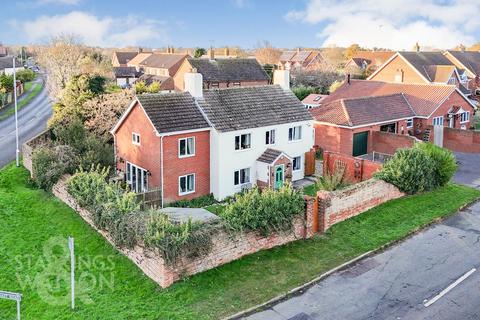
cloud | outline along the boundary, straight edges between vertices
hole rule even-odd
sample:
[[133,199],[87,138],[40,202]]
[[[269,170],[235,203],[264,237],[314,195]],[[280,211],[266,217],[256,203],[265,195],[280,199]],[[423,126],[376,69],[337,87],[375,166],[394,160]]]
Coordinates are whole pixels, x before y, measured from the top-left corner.
[[167,28],[164,22],[153,20],[146,20],[136,16],[130,16],[123,18],[100,17],[81,11],[73,11],[64,15],[41,16],[34,20],[25,22],[13,21],[9,24],[12,26],[17,26],[27,37],[32,42],[38,42],[47,41],[56,35],[65,34],[72,34],[78,36],[84,44],[95,46],[113,47],[133,45],[142,45],[149,41],[155,40],[163,43],[167,43],[168,37]]
[[480,2],[476,3],[464,0],[452,0],[448,1],[426,0],[420,2],[416,0],[386,0],[382,1],[370,0],[357,1],[353,0],[343,0],[339,1],[327,0],[310,0],[304,10],[288,12],[285,17],[288,21],[300,21],[312,24],[319,24],[324,28],[317,35],[323,42],[323,46],[335,44],[341,46],[347,46],[355,42],[366,47],[377,47],[397,49],[411,49],[417,40],[422,47],[450,48],[462,43],[466,45],[472,44],[475,40],[480,24],[477,14],[480,9]]

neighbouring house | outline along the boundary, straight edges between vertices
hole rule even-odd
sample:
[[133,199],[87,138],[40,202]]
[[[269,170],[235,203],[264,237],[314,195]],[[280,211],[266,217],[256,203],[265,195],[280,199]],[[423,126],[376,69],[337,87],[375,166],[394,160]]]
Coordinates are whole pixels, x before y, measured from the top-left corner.
[[462,83],[468,83],[465,85],[476,97],[480,96],[480,92],[477,91],[480,89],[480,52],[476,51],[453,51],[449,50],[449,51],[444,52],[445,57],[451,61],[455,65],[459,71],[460,78]]
[[121,87],[127,87],[133,84],[141,74],[137,71],[135,67],[113,67],[113,72],[116,80],[116,84]]
[[194,69],[203,76],[203,89],[218,88],[252,86],[266,85],[270,83],[270,79],[266,72],[255,58],[214,59],[194,58],[188,58],[183,63],[174,77],[174,82],[175,90],[184,90],[185,86],[185,82],[184,75]]
[[410,135],[422,139],[430,134],[429,126],[440,125],[460,129],[470,129],[470,122],[475,110],[475,106],[455,85],[437,84],[415,84],[397,83],[363,80],[351,80],[344,83],[333,93],[323,99],[320,107],[309,110],[315,120],[315,144],[326,150],[352,155],[370,153],[372,132],[381,131],[402,135]]
[[139,68],[143,73],[138,80],[143,81],[147,84],[151,84],[153,82],[159,82],[162,90],[174,90],[174,83],[173,78],[176,74],[182,64],[189,56],[185,54],[165,53],[153,53],[147,57],[141,62],[139,64]]
[[224,47],[226,48],[212,48],[208,49],[206,54],[201,56],[200,58],[209,59],[230,59],[239,58],[238,51],[238,49],[234,48]]
[[0,43],[0,57],[4,57],[8,55],[8,51],[6,47],[1,44],[3,43]]
[[321,104],[324,98],[325,98],[329,95],[317,94],[314,93],[310,94],[302,100],[302,102],[307,110],[312,108],[319,107]]
[[[216,199],[223,199],[254,185],[278,187],[286,181],[304,179],[305,157],[313,146],[313,119],[290,90],[285,90],[285,84],[203,90],[202,73],[191,72],[185,74],[186,92],[138,95],[111,132],[114,136],[116,165],[117,172],[124,173],[125,181],[137,192],[159,188],[165,203],[182,199],[190,199],[212,193]],[[276,79],[288,79],[288,70],[276,71],[284,74]]]
[[[402,83],[423,84],[448,84],[455,85],[464,91],[466,82],[462,82],[458,68],[441,52],[427,52],[415,51],[413,52],[397,52],[372,74],[368,78],[368,80]],[[459,70],[462,74],[464,70]]]
[[115,67],[126,67],[129,65],[127,65],[129,61],[136,57],[139,52],[137,51],[116,51],[113,53],[112,60],[112,66]]
[[[8,75],[12,75],[14,71],[13,62],[13,56],[6,56],[4,57],[0,57],[0,73],[4,73]],[[24,68],[20,60],[16,59],[15,60],[15,69],[18,73],[19,70],[23,70]]]
[[139,52],[134,58],[127,62],[127,66],[130,67],[134,67],[138,72],[143,71],[142,67],[141,66],[142,62],[153,54],[152,52]]
[[396,53],[392,51],[358,51],[345,65],[346,73],[359,76],[367,76],[376,70],[392,57]]
[[283,51],[279,59],[278,66],[284,69],[297,70],[314,70],[319,68],[325,61],[320,51],[314,50],[304,50],[299,49],[291,51]]

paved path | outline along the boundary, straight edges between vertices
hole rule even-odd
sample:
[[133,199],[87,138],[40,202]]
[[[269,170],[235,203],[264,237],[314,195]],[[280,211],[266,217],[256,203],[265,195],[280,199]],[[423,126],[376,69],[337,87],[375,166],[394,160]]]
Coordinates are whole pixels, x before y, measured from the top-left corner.
[[[51,104],[45,89],[43,89],[31,102],[18,112],[19,142],[21,151],[21,145],[26,141],[38,134],[46,128],[46,124],[52,113]],[[0,121],[0,168],[15,159],[15,118],[13,115],[5,120]]]
[[[267,310],[248,317],[250,319],[280,320],[291,319],[299,320],[318,319],[427,319],[433,320],[480,319],[480,202],[442,223],[426,230],[384,252],[366,259],[343,271],[336,273],[310,288],[300,295],[280,303]],[[480,186],[480,155],[460,155],[456,156],[460,163],[460,169],[454,179],[459,182],[476,186]],[[473,268],[478,269],[438,300],[428,307],[424,306],[425,300],[429,301],[435,296]]]

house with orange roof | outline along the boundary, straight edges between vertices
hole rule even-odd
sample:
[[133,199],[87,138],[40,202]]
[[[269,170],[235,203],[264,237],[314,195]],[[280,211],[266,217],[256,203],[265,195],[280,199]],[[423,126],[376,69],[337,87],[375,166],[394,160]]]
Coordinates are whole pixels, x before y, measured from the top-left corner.
[[396,53],[392,51],[359,51],[345,64],[345,68],[346,72],[355,75],[366,75],[370,74],[376,70],[392,57]]
[[302,50],[299,48],[293,51],[291,50],[283,51],[281,55],[277,64],[281,68],[294,70],[296,69],[309,70],[313,70],[318,68],[324,61],[324,59],[320,51],[314,50]]

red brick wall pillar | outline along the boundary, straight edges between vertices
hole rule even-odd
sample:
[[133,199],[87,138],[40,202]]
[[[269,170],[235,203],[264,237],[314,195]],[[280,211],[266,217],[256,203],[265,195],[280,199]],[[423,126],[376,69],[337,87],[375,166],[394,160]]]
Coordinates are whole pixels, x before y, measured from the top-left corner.
[[305,202],[306,203],[305,208],[305,225],[304,238],[309,238],[316,234],[318,231],[318,208],[317,201],[316,197],[304,196]]
[[318,191],[317,194],[318,219],[318,232],[323,233],[327,230],[329,226],[328,223],[328,217],[326,211],[326,207],[327,209],[330,205],[330,192],[326,191]]

